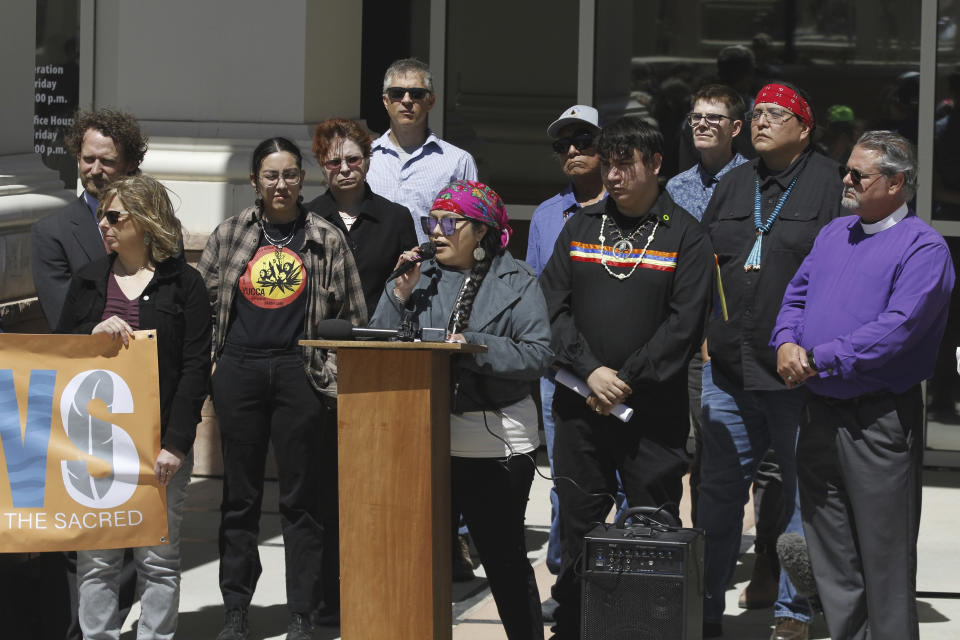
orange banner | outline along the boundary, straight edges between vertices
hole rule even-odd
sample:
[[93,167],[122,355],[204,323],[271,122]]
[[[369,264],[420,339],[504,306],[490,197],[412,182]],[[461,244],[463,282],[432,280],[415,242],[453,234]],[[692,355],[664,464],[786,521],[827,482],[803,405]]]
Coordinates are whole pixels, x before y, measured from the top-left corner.
[[119,548],[163,544],[167,536],[165,492],[157,483],[152,469],[160,448],[160,418],[156,338],[153,331],[141,331],[127,349],[103,335],[48,335],[0,334],[0,552],[31,552]]

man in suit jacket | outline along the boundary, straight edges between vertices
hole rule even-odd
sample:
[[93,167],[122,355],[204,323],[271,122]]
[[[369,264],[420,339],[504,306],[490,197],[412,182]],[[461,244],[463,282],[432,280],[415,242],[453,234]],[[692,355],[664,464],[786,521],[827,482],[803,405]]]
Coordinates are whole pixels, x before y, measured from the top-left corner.
[[69,151],[77,157],[79,175],[84,191],[76,200],[59,211],[35,223],[32,229],[32,269],[35,286],[44,315],[51,330],[56,328],[70,279],[77,269],[107,252],[97,224],[98,197],[116,180],[137,173],[147,148],[147,139],[141,132],[137,120],[130,114],[104,109],[86,113],[78,113],[66,141]]
[[[107,251],[97,223],[99,196],[114,182],[126,176],[136,174],[147,150],[147,139],[141,132],[136,118],[130,114],[104,109],[86,113],[78,113],[66,140],[68,150],[76,156],[83,192],[76,200],[57,212],[35,223],[32,228],[32,270],[35,287],[48,326],[52,331],[57,326],[70,280],[76,271]],[[49,598],[45,600],[53,620],[42,637],[71,640],[82,640],[77,615],[76,556],[72,552],[68,554],[41,554],[23,567],[26,572],[39,578],[37,584],[45,584]],[[121,578],[120,615],[125,618],[135,598],[136,574],[131,555],[128,549]],[[61,584],[65,574],[66,586]]]

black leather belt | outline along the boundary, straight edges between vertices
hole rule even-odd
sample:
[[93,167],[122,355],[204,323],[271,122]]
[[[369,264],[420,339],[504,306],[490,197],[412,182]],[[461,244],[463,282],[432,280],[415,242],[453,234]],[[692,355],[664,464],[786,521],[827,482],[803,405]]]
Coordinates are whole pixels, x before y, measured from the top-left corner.
[[813,394],[812,397],[831,407],[846,408],[853,408],[868,404],[876,403],[888,399],[895,399],[913,393],[919,393],[920,389],[920,385],[916,385],[900,394],[890,391],[879,391],[861,395],[856,397],[843,399]]

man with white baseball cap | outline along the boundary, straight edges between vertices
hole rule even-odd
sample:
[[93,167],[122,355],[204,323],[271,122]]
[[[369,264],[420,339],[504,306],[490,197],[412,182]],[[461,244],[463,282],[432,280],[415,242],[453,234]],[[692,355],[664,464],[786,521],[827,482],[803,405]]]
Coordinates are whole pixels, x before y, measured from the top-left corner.
[[[565,221],[583,207],[600,201],[606,194],[600,175],[600,162],[594,144],[600,130],[597,110],[589,105],[574,105],[565,110],[547,129],[555,155],[563,173],[570,180],[565,188],[539,205],[532,216],[526,257],[526,261],[540,275],[551,255],[557,238]],[[554,390],[552,371],[549,376],[541,379],[542,416],[548,455],[552,468],[554,425],[551,408]],[[547,557],[547,568],[555,575],[559,573],[561,561],[559,526],[559,506],[556,491],[551,489],[552,518]],[[543,612],[545,620],[551,621],[556,604],[551,598],[545,603]]]

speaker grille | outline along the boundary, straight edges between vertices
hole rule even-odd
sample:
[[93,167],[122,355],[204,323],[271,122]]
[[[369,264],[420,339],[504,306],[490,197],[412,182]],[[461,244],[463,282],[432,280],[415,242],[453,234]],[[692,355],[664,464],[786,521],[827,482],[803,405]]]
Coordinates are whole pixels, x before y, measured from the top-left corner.
[[629,574],[589,573],[584,576],[582,640],[676,640],[682,637],[684,615],[683,609],[684,593],[682,578]]

